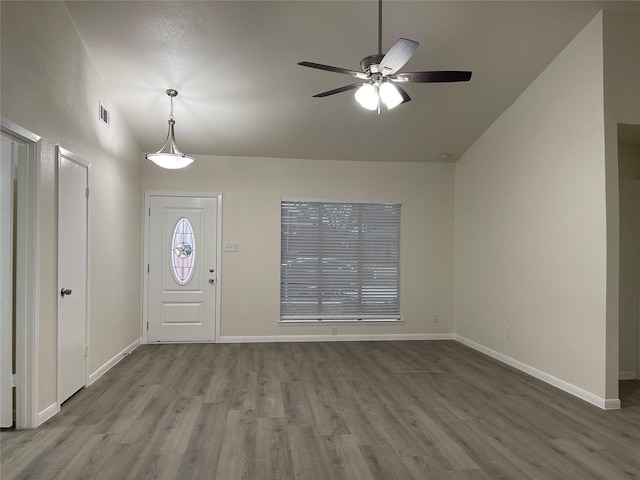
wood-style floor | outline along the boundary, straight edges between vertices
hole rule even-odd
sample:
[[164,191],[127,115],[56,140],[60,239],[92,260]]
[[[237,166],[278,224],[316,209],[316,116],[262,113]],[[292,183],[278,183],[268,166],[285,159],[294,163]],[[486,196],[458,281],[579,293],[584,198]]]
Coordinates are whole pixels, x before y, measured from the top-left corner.
[[497,479],[640,479],[640,381],[621,382],[622,410],[606,412],[452,341],[422,342],[353,342],[277,344],[143,345],[94,384],[67,400],[59,414],[35,431],[1,433],[1,480],[22,479],[186,479],[249,480],[272,479],[328,480]]

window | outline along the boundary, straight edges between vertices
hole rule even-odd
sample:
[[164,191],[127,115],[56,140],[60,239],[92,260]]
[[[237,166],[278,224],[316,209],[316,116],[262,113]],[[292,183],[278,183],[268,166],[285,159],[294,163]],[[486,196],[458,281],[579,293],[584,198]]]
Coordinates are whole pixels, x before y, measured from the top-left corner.
[[281,322],[328,321],[400,321],[399,284],[400,241],[400,203],[394,204],[283,200],[281,206]]
[[175,278],[178,284],[185,285],[190,279],[195,267],[195,238],[192,226],[188,219],[183,217],[176,224],[172,237],[172,265]]

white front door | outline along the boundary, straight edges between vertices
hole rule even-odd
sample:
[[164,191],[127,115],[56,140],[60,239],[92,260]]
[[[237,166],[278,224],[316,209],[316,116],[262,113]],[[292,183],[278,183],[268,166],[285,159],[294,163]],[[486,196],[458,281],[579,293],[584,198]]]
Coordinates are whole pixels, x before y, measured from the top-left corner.
[[147,342],[209,342],[215,340],[216,283],[217,275],[217,197],[163,196],[152,195],[149,199],[148,288]]
[[0,252],[4,253],[0,258],[0,427],[11,427],[13,423],[13,389],[12,385],[13,367],[13,246],[13,237],[14,211],[13,200],[14,142],[9,138],[2,135],[1,140],[0,165]]
[[86,371],[87,319],[87,263],[88,241],[88,195],[89,165],[78,157],[59,148],[58,161],[58,285],[57,289],[58,305],[58,402],[63,402],[85,385]]

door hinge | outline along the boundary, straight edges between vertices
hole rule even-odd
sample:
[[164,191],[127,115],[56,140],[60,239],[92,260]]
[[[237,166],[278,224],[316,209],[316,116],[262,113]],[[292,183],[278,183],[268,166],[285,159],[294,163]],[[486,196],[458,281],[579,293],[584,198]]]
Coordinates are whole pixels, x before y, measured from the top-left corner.
[[85,345],[85,347],[84,356],[87,357],[88,355],[88,345]]
[[148,213],[149,218],[151,215],[151,209],[149,206]]
[[89,198],[90,194],[90,191],[89,187],[86,187],[86,198]]
[[17,387],[16,379],[16,375],[14,374],[12,374],[11,377],[11,387],[13,388]]
[[150,273],[150,266],[148,263],[147,273]]
[[146,324],[147,332],[149,328],[149,323],[147,320]]

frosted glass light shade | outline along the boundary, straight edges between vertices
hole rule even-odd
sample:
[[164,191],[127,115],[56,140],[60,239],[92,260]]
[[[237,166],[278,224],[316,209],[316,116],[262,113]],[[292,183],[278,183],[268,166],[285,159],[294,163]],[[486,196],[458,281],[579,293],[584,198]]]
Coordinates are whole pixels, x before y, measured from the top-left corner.
[[375,110],[378,108],[379,98],[377,90],[375,86],[368,83],[361,86],[355,93],[355,98],[362,107],[369,110]]
[[383,102],[387,107],[390,110],[402,103],[403,99],[401,95],[397,89],[394,85],[388,82],[385,82],[380,85],[379,90],[380,97]]
[[180,169],[186,167],[196,160],[192,157],[181,153],[179,154],[163,153],[146,154],[146,158],[162,168],[169,169]]

